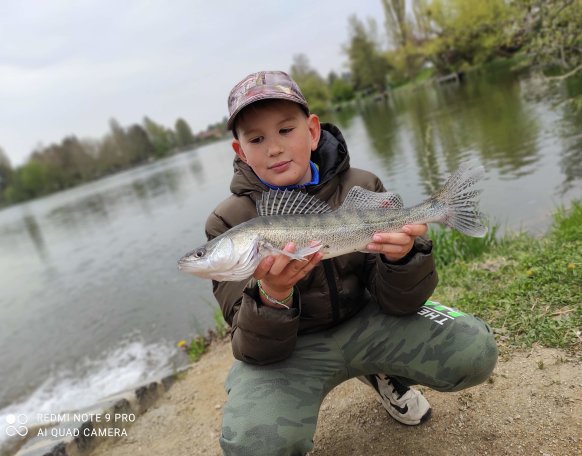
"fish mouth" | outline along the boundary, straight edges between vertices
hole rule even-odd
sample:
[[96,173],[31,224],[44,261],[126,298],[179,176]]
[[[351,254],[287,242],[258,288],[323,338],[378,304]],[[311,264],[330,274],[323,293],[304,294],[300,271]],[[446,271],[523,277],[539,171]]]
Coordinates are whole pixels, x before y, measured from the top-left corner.
[[200,267],[197,263],[187,256],[186,256],[179,259],[177,263],[177,269],[181,272],[192,274],[202,278],[212,278],[212,273]]
[[179,259],[177,263],[178,270],[183,271],[185,271],[189,265],[190,263],[188,259],[188,256],[186,255]]
[[177,263],[178,269],[181,271],[185,271],[187,272],[196,269],[196,261],[197,259],[193,256],[195,251],[193,251],[186,254],[179,259]]

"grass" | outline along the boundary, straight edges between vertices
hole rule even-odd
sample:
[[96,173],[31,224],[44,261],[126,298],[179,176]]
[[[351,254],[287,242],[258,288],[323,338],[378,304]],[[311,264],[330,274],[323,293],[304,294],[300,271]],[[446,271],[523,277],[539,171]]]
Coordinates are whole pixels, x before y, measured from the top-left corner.
[[186,351],[189,357],[192,362],[197,362],[205,352],[209,344],[207,339],[203,336],[198,336],[193,338]]
[[439,229],[430,229],[429,236],[438,247],[432,251],[437,266],[441,267],[451,264],[460,259],[467,260],[481,256],[484,252],[488,251],[499,242],[496,237],[497,226],[489,227],[487,234],[482,238],[469,237],[453,230]]
[[574,202],[569,212],[562,208],[555,213],[551,231],[544,238],[535,238],[525,234],[508,235],[498,240],[494,237],[475,243],[469,238],[461,240],[458,234],[451,231],[433,233],[434,248],[440,280],[440,284],[434,294],[435,299],[481,317],[492,325],[497,332],[512,345],[529,346],[535,342],[550,347],[560,347],[582,354],[582,202]]
[[[429,234],[434,244],[433,254],[437,265],[440,281],[433,298],[438,301],[478,316],[488,322],[503,341],[518,347],[526,347],[537,342],[545,346],[563,348],[576,353],[582,358],[582,202],[574,202],[569,210],[561,208],[556,211],[552,228],[548,234],[541,239],[524,234],[509,234],[497,239],[496,227],[492,227],[484,238],[471,238],[452,230],[432,230]],[[195,363],[207,349],[212,337],[198,336],[185,346],[190,359]],[[229,331],[219,308],[214,308],[215,331],[211,332],[222,338]]]
[[219,307],[215,307],[213,315],[215,326],[214,330],[208,331],[207,336],[200,335],[192,338],[190,344],[183,340],[178,342],[177,346],[183,349],[189,357],[192,362],[197,362],[207,350],[211,342],[216,338],[222,339],[228,334],[228,328],[221,311]]
[[215,331],[220,338],[225,337],[228,332],[228,328],[223,316],[221,309],[218,307],[216,307],[213,314],[215,325]]

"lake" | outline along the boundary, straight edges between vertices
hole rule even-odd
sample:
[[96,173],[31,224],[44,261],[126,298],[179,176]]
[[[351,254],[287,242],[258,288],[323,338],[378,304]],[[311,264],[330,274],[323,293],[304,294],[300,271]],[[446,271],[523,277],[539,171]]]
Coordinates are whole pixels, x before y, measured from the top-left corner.
[[[87,406],[107,395],[164,375],[189,361],[176,347],[178,340],[191,338],[214,326],[214,302],[209,282],[177,271],[176,260],[204,241],[204,223],[209,212],[228,194],[233,154],[227,139],[73,189],[0,211],[0,444],[7,413],[53,413]],[[402,90],[385,100],[371,101],[343,109],[331,118],[342,130],[349,146],[352,166],[374,171],[389,189],[401,193],[406,206],[418,202],[437,189],[460,163],[471,160],[486,167],[481,208],[502,231],[523,229],[539,235],[546,230],[556,207],[582,197],[582,115],[547,95],[537,96],[537,82],[500,72],[471,75],[465,84]],[[560,88],[563,98],[582,92],[580,81]]]

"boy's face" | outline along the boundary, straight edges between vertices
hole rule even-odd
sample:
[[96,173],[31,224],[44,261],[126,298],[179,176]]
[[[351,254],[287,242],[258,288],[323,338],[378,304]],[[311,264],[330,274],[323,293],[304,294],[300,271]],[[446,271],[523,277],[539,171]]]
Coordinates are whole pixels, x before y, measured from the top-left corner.
[[237,120],[236,127],[238,138],[233,140],[232,146],[237,155],[252,168],[256,175],[262,180],[274,186],[285,186],[308,183],[311,179],[310,159],[311,152],[317,148],[320,135],[320,128],[319,119],[314,115],[306,116],[298,104],[288,101],[278,100],[273,102],[257,106],[252,105],[243,112]]

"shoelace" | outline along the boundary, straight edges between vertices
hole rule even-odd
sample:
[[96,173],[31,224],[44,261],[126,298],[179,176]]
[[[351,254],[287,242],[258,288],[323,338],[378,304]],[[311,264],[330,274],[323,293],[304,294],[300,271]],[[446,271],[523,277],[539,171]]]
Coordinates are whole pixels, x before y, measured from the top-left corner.
[[398,394],[398,398],[396,399],[400,400],[404,394],[405,394],[409,391],[408,387],[399,382],[395,379],[391,377],[387,377],[388,382],[391,384],[394,389]]

